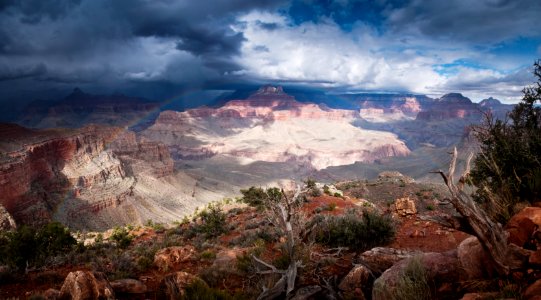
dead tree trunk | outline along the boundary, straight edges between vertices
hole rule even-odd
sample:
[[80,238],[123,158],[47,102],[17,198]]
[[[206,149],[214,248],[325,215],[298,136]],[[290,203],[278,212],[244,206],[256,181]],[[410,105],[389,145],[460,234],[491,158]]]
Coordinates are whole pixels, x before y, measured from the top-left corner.
[[451,194],[450,202],[454,207],[467,221],[476,236],[495,264],[497,272],[501,275],[508,275],[510,271],[510,251],[512,251],[507,242],[507,234],[503,229],[500,223],[494,222],[487,215],[473,200],[463,189],[469,175],[470,169],[470,163],[474,153],[469,155],[466,164],[466,168],[456,184],[453,178],[455,171],[457,156],[456,146],[453,152],[448,174],[446,174],[441,170],[433,173],[440,173]]
[[280,270],[273,266],[263,261],[252,255],[253,259],[263,266],[269,269],[258,273],[263,274],[268,274],[273,273],[282,275],[272,288],[266,289],[259,295],[258,300],[267,299],[274,299],[278,297],[284,292],[286,293],[286,297],[291,297],[291,293],[294,289],[298,269],[301,265],[301,261],[295,261],[296,256],[295,249],[296,242],[300,240],[299,237],[300,232],[294,232],[292,219],[298,212],[295,208],[297,199],[300,193],[300,187],[297,187],[297,190],[295,194],[291,199],[287,197],[286,193],[282,190],[282,203],[276,203],[271,209],[274,216],[273,223],[283,231],[286,239],[287,254],[290,260],[290,264],[287,270]]

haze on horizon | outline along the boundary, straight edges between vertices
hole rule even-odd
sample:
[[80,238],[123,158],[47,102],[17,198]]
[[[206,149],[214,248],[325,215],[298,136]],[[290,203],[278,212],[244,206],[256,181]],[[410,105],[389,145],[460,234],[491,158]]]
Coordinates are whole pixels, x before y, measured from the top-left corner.
[[209,90],[230,90],[245,85],[274,84],[321,89],[331,93],[356,92],[403,92],[425,94],[438,97],[447,92],[460,92],[476,101],[492,96],[506,102],[518,102],[523,87],[532,83],[531,65],[541,54],[541,2],[537,0],[454,0],[444,1],[348,0],[320,1],[312,0],[290,1],[258,0],[211,1],[163,0],[156,1],[130,0],[109,1],[105,0],[6,0],[0,2],[0,103],[6,110],[36,99],[47,99],[64,96],[76,87],[92,93],[112,93],[117,92],[159,100],[183,96]]

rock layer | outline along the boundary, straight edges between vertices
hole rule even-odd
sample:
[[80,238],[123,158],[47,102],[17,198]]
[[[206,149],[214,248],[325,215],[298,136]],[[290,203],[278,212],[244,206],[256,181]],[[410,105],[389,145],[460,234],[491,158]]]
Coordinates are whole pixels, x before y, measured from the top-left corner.
[[167,144],[176,159],[204,159],[217,155],[222,155],[245,159],[247,163],[251,161],[280,162],[288,162],[298,165],[305,165],[311,168],[322,169],[331,166],[352,164],[357,161],[370,162],[390,156],[406,156],[410,152],[406,145],[394,134],[380,131],[362,129],[351,124],[360,117],[358,113],[351,110],[331,109],[314,104],[298,102],[283,92],[280,88],[264,87],[246,100],[233,100],[218,108],[200,108],[183,112],[163,111],[153,125],[142,133],[146,138]]

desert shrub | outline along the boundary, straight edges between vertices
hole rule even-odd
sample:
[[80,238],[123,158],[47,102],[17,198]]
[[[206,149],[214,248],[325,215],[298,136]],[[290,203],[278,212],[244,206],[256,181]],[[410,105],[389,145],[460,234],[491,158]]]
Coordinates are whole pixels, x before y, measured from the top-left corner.
[[316,243],[317,242],[331,246],[340,246],[349,247],[356,250],[364,250],[372,248],[376,246],[383,245],[391,241],[395,233],[395,228],[392,220],[388,217],[367,209],[364,209],[361,214],[355,210],[349,210],[346,214],[337,216],[326,216],[318,215],[307,225],[314,228],[313,232]]
[[479,155],[475,158],[471,176],[473,183],[477,186],[476,199],[481,202],[494,220],[505,222],[513,213],[513,206],[522,201],[532,202],[541,199],[541,106],[538,105],[541,100],[541,61],[537,61],[534,65],[534,74],[538,81],[534,86],[523,88],[523,98],[507,116],[504,120],[499,120],[488,114],[483,124],[473,129],[481,147]]
[[113,232],[110,238],[114,241],[118,247],[122,249],[126,249],[131,243],[133,239],[133,236],[129,234],[129,233],[125,228],[121,227],[117,227],[115,228],[114,228]]
[[401,300],[434,299],[431,290],[431,285],[426,271],[419,257],[414,257],[403,270],[398,279],[394,288],[389,288],[381,284],[376,283],[374,287],[374,293],[378,295],[380,299]]
[[114,280],[126,278],[133,278],[138,270],[138,265],[128,253],[123,253],[115,257],[112,257],[111,262],[111,269],[107,273],[109,280]]
[[209,205],[207,209],[203,210],[199,215],[201,223],[198,227],[198,231],[204,234],[207,238],[216,237],[228,231],[226,224],[226,214],[222,210],[221,206],[217,205]]
[[265,226],[254,230],[248,230],[244,231],[241,235],[231,240],[229,243],[232,246],[239,246],[246,247],[253,246],[255,242],[261,240],[267,243],[273,242],[277,241],[279,237],[279,233],[277,231],[275,227]]
[[310,178],[309,178],[304,181],[305,185],[306,188],[311,189],[316,187],[316,181],[314,179]]
[[184,291],[184,295],[179,299],[186,300],[229,300],[238,299],[238,296],[233,297],[226,292],[221,290],[209,287],[206,283],[200,280],[195,280],[194,282],[186,287]]
[[154,222],[150,219],[145,223],[145,226],[152,228],[155,232],[160,233],[165,231],[165,227],[162,223],[158,223]]
[[323,186],[323,191],[325,194],[330,195],[330,188],[326,185]]
[[289,266],[291,262],[291,260],[289,256],[286,252],[283,252],[283,253],[274,259],[272,263],[275,267],[279,269],[284,270],[288,269]]
[[22,270],[27,265],[42,265],[49,257],[69,252],[77,242],[71,235],[68,229],[58,222],[51,222],[36,230],[36,229],[23,225],[14,231],[3,233],[0,238],[1,245],[0,248],[0,263],[4,263],[16,269]]
[[208,250],[205,250],[207,251],[203,251],[200,255],[200,258],[203,259],[208,260],[215,259],[216,257],[216,253],[212,251]]
[[279,202],[282,197],[282,193],[280,189],[275,187],[264,190],[261,188],[257,188],[253,186],[246,190],[241,190],[242,195],[243,193],[242,202],[243,202],[251,206],[261,209],[268,207],[275,203]]
[[426,210],[431,211],[432,211],[436,208],[431,204],[429,204],[426,206]]

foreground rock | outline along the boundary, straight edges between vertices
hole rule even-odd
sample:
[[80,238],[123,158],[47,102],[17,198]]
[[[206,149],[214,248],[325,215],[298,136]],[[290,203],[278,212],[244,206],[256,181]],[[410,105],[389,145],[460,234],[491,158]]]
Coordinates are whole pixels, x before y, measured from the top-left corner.
[[154,264],[160,269],[164,271],[171,270],[177,265],[184,262],[191,260],[195,257],[196,251],[194,247],[190,245],[186,245],[181,247],[177,246],[165,248],[158,251],[155,255],[154,260]]
[[176,272],[166,276],[161,282],[160,285],[160,291],[161,295],[159,295],[161,299],[169,299],[174,300],[179,299],[186,295],[185,288],[197,281],[201,284],[206,286],[207,284],[198,277],[188,273],[184,272]]
[[398,290],[406,277],[406,282],[413,281],[418,286],[425,286],[418,289],[418,293],[423,291],[424,295],[418,295],[420,298],[430,296],[434,286],[436,291],[445,283],[453,283],[458,281],[461,270],[459,261],[454,253],[424,253],[413,257],[402,260],[387,270],[375,281],[372,295],[372,299],[377,300],[389,299],[398,294]]
[[94,273],[87,271],[75,271],[68,274],[60,291],[59,299],[85,300],[96,299],[115,299],[115,294],[113,289],[107,280],[104,274],[98,272]]
[[373,274],[365,267],[361,265],[357,265],[343,278],[339,285],[339,289],[343,292],[346,297],[357,299],[366,299],[365,294],[371,295],[371,287],[374,280]]
[[4,207],[0,204],[0,231],[7,231],[9,230],[16,229],[16,225],[15,221],[11,215],[6,211]]
[[460,244],[457,249],[457,255],[464,272],[464,279],[469,280],[478,280],[484,278],[488,278],[495,274],[495,270],[488,254],[483,248],[479,241],[476,237],[469,237]]
[[402,198],[396,199],[395,204],[395,208],[398,215],[403,217],[409,215],[413,215],[417,213],[417,212],[416,206],[414,200],[409,198],[410,197],[406,197]]
[[390,248],[382,247],[377,247],[370,250],[366,251],[359,256],[359,261],[377,276],[393,266],[396,263],[406,258],[412,257],[421,252],[407,250]]
[[508,241],[520,247],[529,246],[535,246],[533,245],[528,245],[533,237],[533,235],[537,228],[541,228],[541,208],[537,207],[527,207],[523,209],[509,220],[505,228],[509,233]]
[[138,280],[132,279],[119,279],[121,280],[112,281],[110,284],[113,289],[115,293],[134,294],[139,294],[147,292],[147,288],[145,284],[144,284]]

